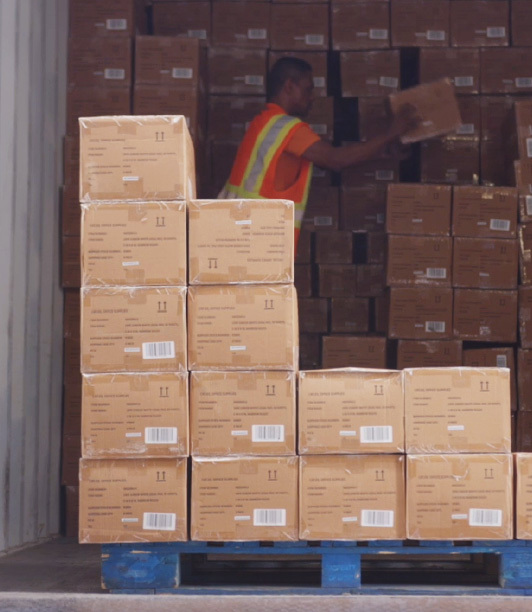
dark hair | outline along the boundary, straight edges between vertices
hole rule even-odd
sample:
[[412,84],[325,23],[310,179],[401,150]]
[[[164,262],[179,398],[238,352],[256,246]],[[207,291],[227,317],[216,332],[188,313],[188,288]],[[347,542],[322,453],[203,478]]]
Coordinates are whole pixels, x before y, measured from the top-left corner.
[[283,57],[276,61],[268,75],[267,86],[267,97],[269,101],[278,94],[282,89],[286,81],[290,79],[297,81],[304,76],[312,71],[312,67],[307,61],[294,57]]

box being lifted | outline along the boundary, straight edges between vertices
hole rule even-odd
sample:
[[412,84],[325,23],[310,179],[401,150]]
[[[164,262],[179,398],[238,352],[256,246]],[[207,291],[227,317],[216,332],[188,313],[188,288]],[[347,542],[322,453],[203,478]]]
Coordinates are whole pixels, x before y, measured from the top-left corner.
[[148,116],[112,116],[80,118],[80,201],[85,202],[96,200],[156,201],[161,200],[185,200],[195,197],[195,169],[193,145],[184,116],[178,115]]

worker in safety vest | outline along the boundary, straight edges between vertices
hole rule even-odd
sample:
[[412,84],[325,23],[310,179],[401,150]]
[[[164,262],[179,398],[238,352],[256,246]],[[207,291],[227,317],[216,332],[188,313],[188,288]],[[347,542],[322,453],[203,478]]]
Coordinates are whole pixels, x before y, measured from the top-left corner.
[[300,58],[284,57],[277,61],[268,75],[268,103],[265,109],[251,122],[237,153],[229,179],[218,197],[222,198],[285,199],[295,201],[295,250],[307,201],[313,165],[338,172],[344,169],[382,156],[388,146],[398,140],[400,136],[417,125],[419,120],[415,110],[412,106],[405,107],[395,116],[386,132],[366,142],[335,147],[320,138],[302,119],[306,117],[312,105],[314,88],[311,65]]

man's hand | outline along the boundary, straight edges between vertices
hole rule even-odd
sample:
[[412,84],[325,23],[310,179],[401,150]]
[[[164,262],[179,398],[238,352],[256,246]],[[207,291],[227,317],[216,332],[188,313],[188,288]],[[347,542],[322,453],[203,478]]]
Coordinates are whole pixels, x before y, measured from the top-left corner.
[[421,122],[421,118],[416,108],[410,104],[402,105],[394,116],[391,124],[388,130],[388,135],[392,138],[399,138],[405,133],[416,129]]

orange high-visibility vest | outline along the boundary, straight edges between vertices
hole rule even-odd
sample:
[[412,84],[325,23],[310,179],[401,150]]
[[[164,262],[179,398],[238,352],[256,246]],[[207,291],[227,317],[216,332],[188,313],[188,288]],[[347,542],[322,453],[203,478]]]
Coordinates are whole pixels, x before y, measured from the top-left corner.
[[279,107],[271,106],[264,111],[252,121],[238,150],[229,179],[222,193],[224,198],[279,199],[294,201],[295,222],[294,247],[296,251],[302,222],[308,198],[309,187],[312,174],[312,163],[301,158],[301,170],[295,182],[288,188],[281,191],[275,188],[276,169],[281,155],[288,145],[295,132],[305,125],[301,120],[280,111]]

